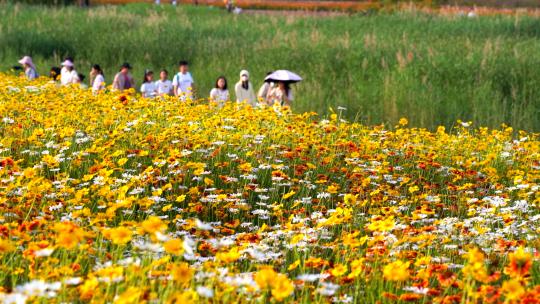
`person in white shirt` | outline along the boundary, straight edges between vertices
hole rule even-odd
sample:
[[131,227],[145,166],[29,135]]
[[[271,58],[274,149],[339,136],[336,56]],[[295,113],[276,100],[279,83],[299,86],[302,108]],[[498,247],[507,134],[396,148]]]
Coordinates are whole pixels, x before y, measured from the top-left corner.
[[146,70],[144,76],[143,84],[141,86],[140,90],[143,97],[147,98],[151,98],[155,97],[157,93],[157,89],[155,84],[153,81],[153,71],[149,70]]
[[23,58],[18,61],[24,67],[25,75],[26,76],[28,80],[32,80],[38,77],[38,73],[37,75],[35,64],[34,66],[31,56],[24,56]]
[[249,80],[249,72],[246,70],[242,70],[240,73],[240,80],[236,83],[235,87],[235,91],[238,103],[246,103],[254,107],[257,105],[257,99],[254,92],[252,83]]
[[194,96],[194,81],[192,76],[189,70],[189,66],[187,61],[182,60],[179,64],[179,72],[174,77],[172,83],[175,96],[179,97],[181,101],[192,100]]
[[267,97],[268,105],[272,106],[276,104],[283,106],[290,106],[294,98],[289,83],[282,81],[278,81],[276,86],[271,89],[268,93]]
[[94,94],[98,94],[97,93],[105,88],[105,82],[102,69],[101,68],[98,64],[94,64],[96,65],[93,65],[90,73],[90,83],[92,87],[92,91]]
[[60,80],[62,85],[66,85],[75,84],[80,82],[78,75],[78,74],[74,68],[74,65],[71,59],[72,58],[66,58],[66,60],[62,63],[62,67]]
[[[257,96],[258,100],[263,103],[267,103],[267,98],[266,100],[269,91],[274,87],[274,83],[269,81],[264,81],[263,85],[262,85],[258,91]],[[268,76],[274,72],[272,71],[270,72],[268,72],[266,76]]]
[[209,98],[211,102],[215,102],[221,109],[225,103],[226,102],[230,100],[230,97],[228,89],[227,82],[226,78],[224,76],[220,76],[216,81],[215,88],[212,89],[210,93],[210,97]]
[[172,83],[168,78],[168,71],[164,69],[160,72],[160,78],[159,80],[155,82],[157,93],[160,96],[167,96],[172,95],[172,87],[173,89]]
[[88,85],[84,83],[85,75],[81,74],[78,74],[77,83],[81,89],[85,90],[88,89]]

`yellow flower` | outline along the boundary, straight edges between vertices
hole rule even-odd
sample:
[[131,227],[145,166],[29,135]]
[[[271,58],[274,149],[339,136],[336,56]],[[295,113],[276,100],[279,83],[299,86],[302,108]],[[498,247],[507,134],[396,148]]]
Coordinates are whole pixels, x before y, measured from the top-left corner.
[[471,277],[478,281],[483,282],[487,280],[489,276],[486,268],[484,264],[484,260],[485,258],[483,253],[477,248],[472,248],[467,252],[466,256],[468,263],[463,267],[462,272],[465,276]]
[[163,244],[165,251],[170,254],[177,255],[182,255],[184,251],[183,242],[179,239],[170,239]]
[[217,254],[216,255],[216,259],[225,263],[231,263],[236,261],[241,257],[241,253],[239,251],[237,247],[233,247],[232,249],[227,252],[221,252]]
[[288,266],[287,270],[290,271],[291,271],[299,267],[300,263],[300,260],[296,260],[296,261]]
[[354,205],[356,202],[358,195],[354,195],[349,193],[344,195],[344,203],[347,205]]
[[285,200],[291,197],[295,194],[297,193],[295,191],[291,191],[283,195],[282,199]]
[[83,239],[81,235],[76,233],[71,233],[67,232],[65,233],[60,233],[57,238],[56,242],[58,246],[63,247],[67,249],[72,249],[78,245]]
[[141,223],[141,226],[146,233],[152,234],[158,232],[163,232],[167,227],[161,220],[161,219],[155,216],[150,216],[149,218]]
[[175,293],[167,299],[166,303],[169,304],[194,304],[199,303],[198,300],[198,295],[195,291],[191,290],[187,290],[189,291],[177,292]]
[[185,201],[186,195],[181,195],[177,197],[175,201],[180,203]]
[[172,277],[175,282],[181,285],[187,285],[191,280],[193,276],[193,271],[189,266],[189,264],[182,262],[183,263],[175,264],[173,265],[170,271]]
[[59,164],[58,160],[54,157],[48,154],[47,154],[42,157],[42,161],[49,167],[53,168],[58,166]]
[[503,282],[501,289],[501,291],[504,295],[506,299],[511,301],[518,300],[522,297],[521,296],[525,293],[525,290],[521,283],[518,280],[512,279],[511,280]]
[[403,262],[399,260],[397,261],[396,261],[386,265],[383,270],[383,275],[386,280],[393,281],[404,281],[408,279],[410,274],[409,275],[409,270],[410,262]]
[[413,186],[412,186],[408,188],[408,192],[411,194],[413,194],[419,191],[419,187],[415,185]]
[[117,163],[119,166],[123,166],[128,160],[127,158],[122,158],[118,160]]
[[122,245],[127,243],[131,240],[132,236],[132,231],[129,229],[125,227],[116,227],[118,228],[113,228],[108,230],[108,235],[105,236],[110,239],[111,239],[112,243],[118,245]]
[[346,265],[340,264],[336,264],[333,269],[330,270],[330,272],[333,276],[338,277],[340,277],[344,275],[348,270]]
[[255,274],[255,278],[254,279],[257,284],[261,289],[265,289],[271,286],[271,285],[277,274],[270,266],[265,266],[267,267],[264,267]]
[[294,291],[294,284],[288,279],[286,275],[282,274],[278,274],[277,277],[275,277],[273,282],[271,286],[271,293],[274,298],[278,301],[281,301],[290,296]]
[[96,277],[91,277],[84,281],[84,283],[78,287],[78,288],[80,299],[84,300],[88,300],[92,298],[97,290],[98,290],[99,282]]
[[0,255],[2,254],[11,252],[15,250],[15,248],[12,244],[8,239],[0,239]]
[[120,304],[124,304],[139,303],[140,298],[143,293],[142,292],[139,288],[133,287],[129,287],[128,289],[114,299],[114,303]]
[[399,121],[399,125],[404,126],[406,126],[408,124],[408,120],[405,118],[401,118]]
[[391,231],[395,226],[394,218],[395,217],[391,216],[383,220],[378,220],[374,219],[368,226],[368,229],[372,231],[384,232],[385,231]]
[[339,188],[339,186],[335,185],[331,185],[327,187],[327,189],[328,193],[335,194],[338,192]]
[[351,262],[351,273],[346,277],[351,278],[355,278],[362,274],[364,270],[364,263],[365,259],[364,258],[360,258]]

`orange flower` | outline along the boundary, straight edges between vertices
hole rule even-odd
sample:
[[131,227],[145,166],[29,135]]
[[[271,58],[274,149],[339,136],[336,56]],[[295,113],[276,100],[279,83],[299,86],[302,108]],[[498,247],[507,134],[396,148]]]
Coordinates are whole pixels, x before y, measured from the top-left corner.
[[413,302],[417,301],[423,297],[422,295],[413,293],[406,293],[400,295],[399,300],[407,302]]
[[504,272],[511,277],[522,277],[528,275],[530,270],[532,266],[532,255],[526,252],[523,247],[519,247],[515,252],[509,254],[509,263]]

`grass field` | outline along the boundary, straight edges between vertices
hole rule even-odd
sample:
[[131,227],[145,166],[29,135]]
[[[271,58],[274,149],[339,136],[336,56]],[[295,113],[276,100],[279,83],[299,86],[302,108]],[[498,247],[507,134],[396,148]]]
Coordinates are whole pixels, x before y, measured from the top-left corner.
[[470,303],[539,304],[540,294],[540,141],[537,135],[508,128],[490,129],[461,125],[453,129],[438,128],[433,132],[409,127],[405,118],[393,130],[342,121],[337,113],[324,119],[316,115],[291,113],[288,109],[256,108],[228,103],[221,109],[209,103],[180,103],[173,98],[158,100],[108,92],[95,95],[87,90],[59,86],[42,79],[30,84],[20,77],[0,75],[0,303],[173,303],[177,304],[312,303],[422,303],[447,304]]
[[127,60],[134,65],[136,81],[140,81],[145,68],[175,70],[177,61],[183,58],[192,61],[192,70],[202,97],[207,95],[218,75],[225,74],[231,83],[237,82],[240,69],[248,68],[257,87],[265,73],[273,69],[286,68],[297,72],[305,78],[304,82],[294,88],[296,99],[293,107],[295,111],[316,111],[325,114],[330,107],[346,106],[345,116],[369,124],[386,123],[393,126],[400,117],[408,117],[411,125],[434,129],[438,125],[452,126],[458,119],[474,121],[478,125],[496,127],[505,122],[517,129],[540,131],[540,56],[540,20],[527,17],[510,17],[452,18],[410,13],[320,17],[249,15],[230,15],[221,10],[206,7],[134,5],[115,7],[97,7],[88,9],[31,7],[19,5],[7,5],[0,8],[0,67],[5,70],[12,66],[21,55],[30,54],[35,57],[41,73],[45,73],[65,55],[75,56],[79,71],[87,73],[92,63],[99,63],[105,68],[106,80],[110,81],[120,63]]

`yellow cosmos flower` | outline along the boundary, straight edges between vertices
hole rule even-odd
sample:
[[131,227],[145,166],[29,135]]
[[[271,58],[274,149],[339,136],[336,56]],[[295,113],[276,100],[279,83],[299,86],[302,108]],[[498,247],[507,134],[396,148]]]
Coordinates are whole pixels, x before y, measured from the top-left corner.
[[2,254],[11,252],[15,250],[15,248],[11,242],[12,241],[10,241],[6,239],[0,239],[0,255]]
[[259,270],[255,275],[254,279],[257,284],[261,289],[265,289],[270,287],[273,281],[277,274],[271,267],[272,266],[266,266]]
[[139,288],[133,287],[129,287],[128,289],[114,299],[114,303],[119,304],[126,304],[139,303],[139,301],[143,293]]
[[191,282],[193,275],[193,270],[188,266],[190,265],[184,262],[183,262],[181,263],[172,265],[172,267],[170,271],[172,277],[175,282],[180,285],[186,285]]
[[342,264],[336,264],[330,271],[331,274],[336,277],[340,277],[344,275],[348,270],[347,266]]
[[274,299],[278,301],[282,301],[286,298],[290,296],[294,291],[294,284],[286,276],[282,274],[278,274],[275,278],[272,285],[271,286],[271,293]]
[[404,281],[408,279],[410,275],[409,270],[410,262],[404,262],[399,260],[397,261],[396,261],[386,265],[383,270],[383,275],[386,280],[393,281]]
[[183,242],[179,239],[170,239],[163,244],[165,251],[170,254],[177,255],[182,255],[184,251],[184,246]]
[[157,232],[162,232],[167,228],[166,224],[164,224],[160,218],[155,216],[150,216],[149,218],[141,223],[141,226],[144,231],[150,234],[153,234]]
[[86,280],[85,280],[83,284],[78,287],[79,297],[83,300],[87,300],[91,299],[98,290],[99,282],[96,277],[91,277]]
[[501,289],[501,291],[504,295],[506,299],[511,301],[520,300],[522,296],[525,292],[525,289],[520,281],[513,279],[511,279],[511,280],[503,282]]
[[131,240],[132,236],[132,231],[129,229],[125,227],[119,227],[110,229],[106,235],[107,238],[111,239],[112,243],[118,245],[122,245],[127,243]]
[[232,249],[226,252],[221,252],[217,254],[216,255],[216,259],[225,263],[231,263],[236,261],[241,257],[241,253],[239,251],[238,247],[233,247]]
[[199,303],[199,299],[198,295],[195,291],[191,290],[180,292],[175,293],[168,298],[166,302],[168,304],[194,304]]

